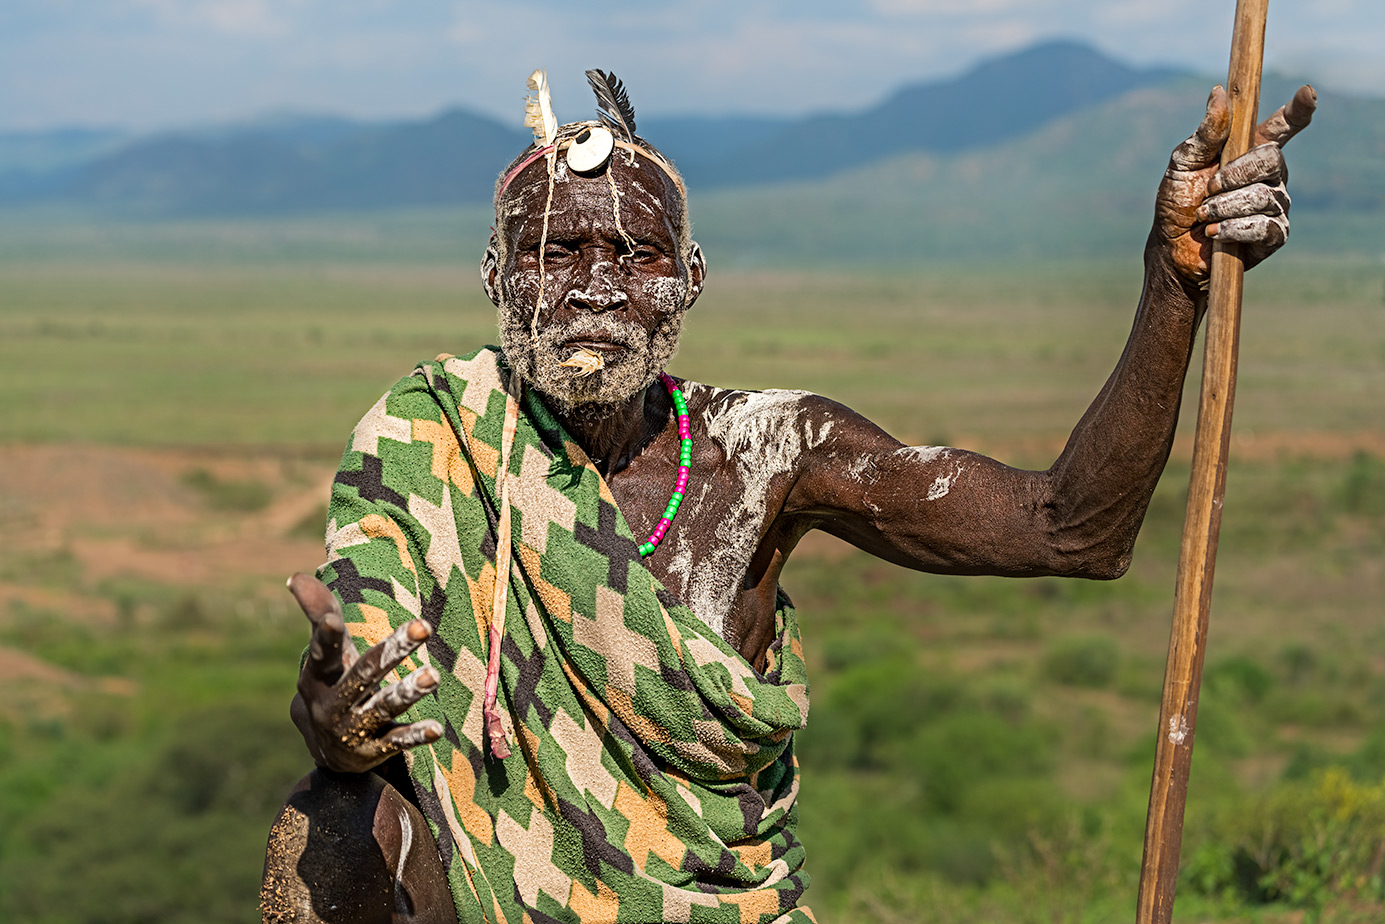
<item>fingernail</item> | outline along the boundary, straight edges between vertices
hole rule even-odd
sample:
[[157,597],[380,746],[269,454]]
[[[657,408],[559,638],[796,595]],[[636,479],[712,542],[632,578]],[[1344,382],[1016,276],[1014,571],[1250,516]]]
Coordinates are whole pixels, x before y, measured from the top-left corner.
[[427,638],[430,631],[428,625],[420,619],[416,619],[410,625],[408,631],[408,635],[411,640],[417,641],[421,641]]
[[434,671],[430,668],[425,668],[418,673],[417,686],[422,689],[430,689],[437,685],[439,679]]

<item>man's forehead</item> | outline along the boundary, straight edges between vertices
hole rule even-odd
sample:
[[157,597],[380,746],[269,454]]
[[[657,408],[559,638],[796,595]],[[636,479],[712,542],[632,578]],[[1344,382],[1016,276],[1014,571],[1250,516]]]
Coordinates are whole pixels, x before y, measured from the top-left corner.
[[618,150],[603,172],[587,175],[573,172],[560,156],[552,168],[553,197],[549,203],[549,167],[544,158],[540,158],[516,176],[500,205],[500,219],[517,232],[530,223],[528,219],[541,221],[547,209],[551,226],[555,218],[584,223],[598,223],[605,219],[614,220],[612,185],[618,191],[623,220],[646,217],[672,234],[679,220],[682,205],[680,193],[661,169],[636,154],[633,167],[626,152]]

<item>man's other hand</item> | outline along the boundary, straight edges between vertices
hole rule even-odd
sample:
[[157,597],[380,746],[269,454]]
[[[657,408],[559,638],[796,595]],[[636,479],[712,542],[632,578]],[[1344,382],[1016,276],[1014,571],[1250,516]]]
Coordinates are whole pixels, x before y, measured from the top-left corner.
[[381,681],[431,634],[430,626],[421,619],[413,619],[359,657],[348,639],[339,604],[329,589],[315,577],[301,573],[289,578],[288,587],[313,626],[308,655],[298,679],[298,693],[291,707],[291,715],[318,766],[341,772],[363,773],[405,749],[436,740],[442,735],[441,723],[431,720],[402,725],[392,720],[437,687],[439,679],[432,666],[412,672],[400,682],[380,687]]
[[1183,279],[1201,286],[1208,279],[1213,240],[1242,243],[1242,255],[1247,269],[1262,261],[1286,242],[1289,233],[1287,171],[1281,148],[1311,121],[1316,105],[1316,92],[1305,84],[1290,101],[1257,126],[1249,152],[1219,168],[1220,154],[1230,132],[1230,112],[1226,91],[1220,86],[1214,87],[1208,99],[1206,114],[1196,132],[1174,150],[1156,198],[1155,232],[1151,240],[1168,248],[1174,268]]

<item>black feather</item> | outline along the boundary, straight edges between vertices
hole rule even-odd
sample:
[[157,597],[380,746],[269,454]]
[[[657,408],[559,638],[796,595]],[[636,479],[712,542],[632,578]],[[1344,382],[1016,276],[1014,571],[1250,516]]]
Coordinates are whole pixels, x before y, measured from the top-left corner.
[[634,111],[622,82],[612,73],[607,73],[600,70],[587,70],[585,73],[598,101],[598,117],[616,135],[629,143],[634,144],[636,127]]

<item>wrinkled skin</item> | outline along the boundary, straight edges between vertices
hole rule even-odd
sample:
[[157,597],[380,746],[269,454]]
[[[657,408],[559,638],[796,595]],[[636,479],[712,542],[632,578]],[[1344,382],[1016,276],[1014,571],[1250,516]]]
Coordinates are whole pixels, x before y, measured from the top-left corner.
[[[1045,471],[1020,471],[975,453],[937,447],[906,447],[860,415],[828,399],[804,393],[748,393],[685,382],[694,443],[693,481],[672,532],[645,565],[758,667],[772,632],[777,581],[785,561],[805,532],[820,528],[890,562],[935,573],[1114,578],[1125,572],[1141,521],[1170,450],[1187,366],[1203,309],[1213,240],[1240,243],[1247,266],[1258,264],[1287,240],[1289,200],[1282,146],[1310,121],[1317,98],[1307,86],[1257,128],[1253,149],[1224,168],[1217,166],[1230,123],[1225,92],[1217,87],[1198,131],[1175,149],[1156,196],[1155,220],[1145,248],[1145,284],[1125,351],[1052,467]],[[634,169],[615,159],[622,225],[616,227],[607,178],[558,173],[545,242],[540,246],[548,177],[542,161],[524,170],[501,203],[500,244],[489,249],[481,267],[486,290],[498,307],[506,354],[532,387],[537,388],[599,467],[636,535],[646,535],[659,519],[676,474],[678,438],[669,400],[655,378],[671,354],[685,314],[702,290],[706,267],[696,246],[679,247],[677,187],[643,159]],[[397,726],[392,719],[437,685],[429,667],[382,691],[378,685],[397,661],[427,638],[428,625],[415,621],[357,659],[331,594],[311,577],[298,574],[289,585],[313,626],[311,647],[291,713],[319,767],[358,775],[441,733],[434,722]],[[332,920],[454,920],[440,871],[416,861],[389,869],[393,884],[431,917],[364,909]],[[403,796],[390,786],[356,817],[355,833],[371,832],[386,858],[398,842]],[[266,895],[313,891],[283,858],[297,856],[300,875],[309,855],[303,835],[267,860]],[[606,368],[587,379],[560,365],[579,346],[602,353]],[[330,792],[331,775],[317,772],[300,786]],[[290,920],[324,920],[321,902]],[[292,798],[279,820],[287,831],[296,817]],[[528,335],[536,307],[539,339]]]

